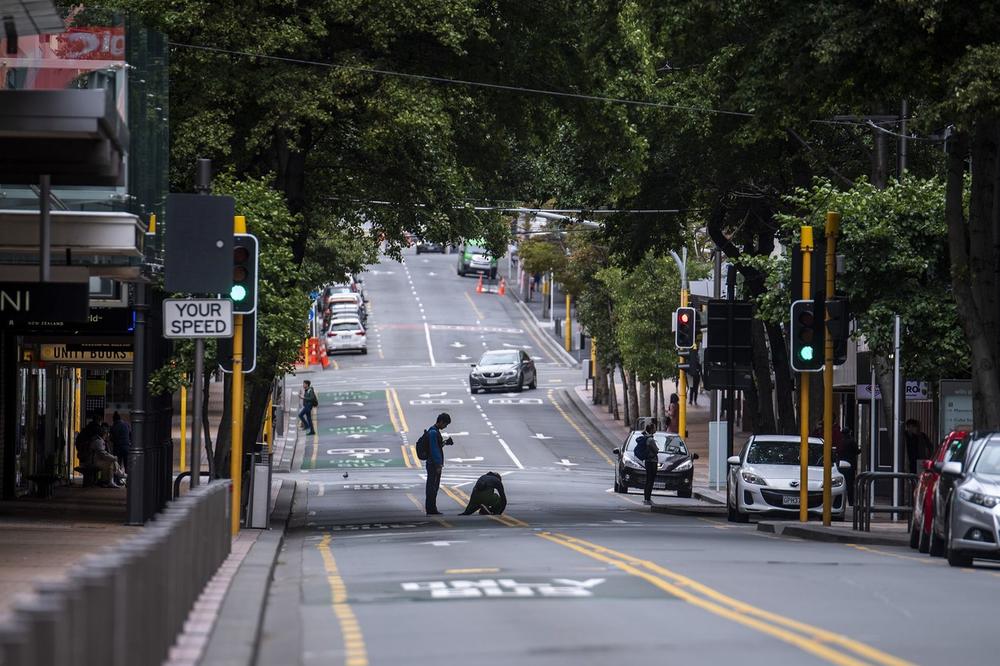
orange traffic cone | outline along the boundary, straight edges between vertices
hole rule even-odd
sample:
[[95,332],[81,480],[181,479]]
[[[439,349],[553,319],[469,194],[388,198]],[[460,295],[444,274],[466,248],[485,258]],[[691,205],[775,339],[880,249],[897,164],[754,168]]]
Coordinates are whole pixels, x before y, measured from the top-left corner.
[[480,274],[476,289],[476,293],[480,294],[483,293],[483,276]]
[[498,292],[501,296],[505,295],[506,287],[505,280],[502,276],[501,278]]
[[329,359],[328,354],[324,353],[323,354],[321,350],[319,357],[321,365],[325,369],[329,367],[330,363]]

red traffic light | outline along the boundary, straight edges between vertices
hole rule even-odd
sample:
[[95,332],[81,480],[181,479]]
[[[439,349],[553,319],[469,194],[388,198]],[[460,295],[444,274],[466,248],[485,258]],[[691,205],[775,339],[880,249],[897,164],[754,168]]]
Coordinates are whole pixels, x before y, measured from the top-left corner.
[[690,318],[689,314],[686,312],[681,312],[679,315],[679,319],[680,323],[685,324],[689,322]]

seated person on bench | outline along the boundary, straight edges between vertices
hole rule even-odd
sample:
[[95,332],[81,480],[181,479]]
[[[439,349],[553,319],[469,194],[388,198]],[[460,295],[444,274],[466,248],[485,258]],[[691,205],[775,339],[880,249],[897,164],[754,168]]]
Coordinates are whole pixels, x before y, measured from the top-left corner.
[[123,486],[127,478],[116,457],[108,451],[108,444],[110,440],[110,429],[104,424],[98,434],[91,439],[88,464],[97,467],[101,472],[104,481],[103,486],[119,488]]
[[506,508],[507,503],[501,475],[491,471],[483,475],[478,479],[471,495],[469,503],[462,515],[470,515],[477,511],[482,515],[501,515]]

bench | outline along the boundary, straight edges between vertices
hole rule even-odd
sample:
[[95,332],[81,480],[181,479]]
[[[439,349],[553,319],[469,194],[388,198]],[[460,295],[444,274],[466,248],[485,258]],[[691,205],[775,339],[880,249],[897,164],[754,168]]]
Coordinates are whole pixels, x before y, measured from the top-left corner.
[[36,490],[35,496],[43,499],[51,497],[53,493],[52,489],[56,482],[60,481],[60,477],[54,474],[49,474],[43,473],[39,474],[28,475],[26,478],[35,484]]
[[82,474],[83,478],[83,487],[85,487],[97,485],[100,473],[100,468],[92,465],[81,465],[74,468],[74,470]]

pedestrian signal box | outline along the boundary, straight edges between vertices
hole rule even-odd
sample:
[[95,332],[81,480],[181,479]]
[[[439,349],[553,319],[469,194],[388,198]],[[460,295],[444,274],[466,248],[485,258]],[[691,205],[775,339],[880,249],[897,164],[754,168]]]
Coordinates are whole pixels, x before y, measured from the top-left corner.
[[258,239],[250,234],[236,233],[233,237],[233,259],[232,280],[229,295],[233,303],[233,313],[238,314],[247,314],[254,313],[257,307],[259,247]]
[[791,357],[790,362],[793,370],[800,372],[815,372],[822,371],[824,367],[825,318],[825,312],[821,309],[817,311],[817,303],[812,300],[797,300],[792,303],[791,310]]
[[680,307],[675,312],[675,344],[678,349],[690,349],[694,347],[696,336],[696,322],[697,314],[695,308],[691,307]]

